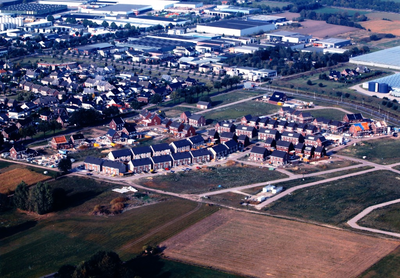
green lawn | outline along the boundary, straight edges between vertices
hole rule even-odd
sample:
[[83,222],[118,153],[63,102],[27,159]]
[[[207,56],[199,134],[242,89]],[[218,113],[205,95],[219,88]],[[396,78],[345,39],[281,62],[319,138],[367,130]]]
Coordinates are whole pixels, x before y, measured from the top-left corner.
[[[180,199],[166,198],[159,203],[130,210],[115,216],[94,216],[90,214],[96,204],[106,204],[120,195],[109,190],[114,187],[108,183],[79,178],[62,178],[52,183],[53,187],[62,188],[69,193],[69,207],[40,219],[11,211],[0,215],[1,225],[10,229],[16,226],[21,229],[15,230],[1,241],[0,246],[0,269],[2,277],[37,277],[57,271],[62,264],[77,264],[100,250],[111,250],[117,252],[124,261],[130,259],[139,253],[144,245],[159,243],[218,210],[218,208],[203,205],[199,210],[173,225],[165,227],[148,238],[134,244],[134,240],[138,239],[153,230],[196,208],[196,203]],[[128,249],[120,249],[129,243],[133,244]]]
[[396,248],[395,250],[385,257],[376,263],[360,275],[359,278],[395,278],[400,277],[400,248]]
[[359,221],[359,224],[363,226],[384,230],[395,232],[400,232],[400,213],[399,215],[400,204],[394,204],[383,208],[376,209]]
[[380,139],[365,141],[359,143],[355,146],[351,145],[344,149],[340,150],[338,154],[344,155],[357,158],[362,158],[365,156],[367,160],[375,163],[384,164],[391,164],[395,163],[400,162],[400,159],[397,151],[400,147],[400,140],[393,138],[378,138]]
[[358,176],[344,179],[299,190],[294,192],[290,195],[284,197],[266,208],[266,211],[273,214],[302,218],[309,220],[337,225],[345,222],[367,207],[376,204],[400,198],[400,188],[398,185],[398,179],[399,175],[389,171],[377,171]]
[[199,170],[193,170],[189,172],[182,172],[170,173],[166,175],[155,176],[150,180],[144,178],[139,180],[140,184],[153,188],[171,191],[171,192],[186,193],[197,193],[206,192],[219,189],[220,188],[227,188],[246,185],[254,183],[271,181],[278,179],[284,178],[287,176],[276,171],[270,171],[266,168],[260,168],[244,165],[246,166],[231,166],[211,167],[203,168]]
[[229,93],[226,93],[219,95],[211,97],[212,103],[212,107],[218,106],[219,105],[223,105],[234,102],[240,100],[255,96],[260,95],[260,91],[239,90],[241,91],[233,91]]
[[258,116],[265,115],[277,112],[280,107],[278,106],[266,103],[253,101],[249,101],[247,102],[241,103],[218,109],[203,114],[206,119],[211,119],[215,121],[218,121],[232,119],[237,119],[245,115],[250,114],[254,116]]
[[321,109],[319,110],[312,110],[308,111],[316,118],[319,117],[323,117],[328,119],[342,121],[345,114],[343,111],[335,109]]

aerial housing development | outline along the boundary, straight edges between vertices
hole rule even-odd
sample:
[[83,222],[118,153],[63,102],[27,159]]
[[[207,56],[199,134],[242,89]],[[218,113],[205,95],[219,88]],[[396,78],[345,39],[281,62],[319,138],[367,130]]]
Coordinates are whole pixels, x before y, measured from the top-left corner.
[[44,0],[27,2],[8,0],[2,2],[0,10],[0,132],[0,227],[3,243],[0,247],[0,277],[190,277],[195,273],[200,277],[399,277],[399,246],[400,160],[398,155],[400,122],[399,31],[400,3],[387,1],[368,2],[357,0],[345,4],[332,1],[292,0],[288,2],[233,0],[196,2],[154,0],[146,2],[135,0],[102,1]]

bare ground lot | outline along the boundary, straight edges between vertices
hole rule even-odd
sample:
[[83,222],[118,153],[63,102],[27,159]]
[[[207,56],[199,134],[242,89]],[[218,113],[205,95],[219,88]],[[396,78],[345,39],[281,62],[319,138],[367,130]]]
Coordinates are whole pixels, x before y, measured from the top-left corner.
[[352,27],[329,24],[323,21],[311,20],[306,20],[303,22],[301,22],[302,27],[298,28],[296,31],[302,34],[308,34],[313,36],[314,37],[322,38],[336,36],[344,33],[351,32],[355,31],[360,29]]
[[228,271],[235,270],[238,274],[255,277],[264,277],[268,276],[281,277],[353,277],[358,275],[392,251],[399,245],[398,241],[376,238],[345,231],[286,220],[234,211],[222,210],[199,222],[183,232],[165,241],[160,245],[166,247],[164,254],[169,258]]

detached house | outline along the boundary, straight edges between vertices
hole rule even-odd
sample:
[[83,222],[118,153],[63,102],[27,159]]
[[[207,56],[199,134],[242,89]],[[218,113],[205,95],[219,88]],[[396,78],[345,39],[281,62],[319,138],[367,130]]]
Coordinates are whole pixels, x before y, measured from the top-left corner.
[[21,159],[23,154],[25,154],[26,150],[26,148],[20,144],[14,144],[9,151],[11,159]]
[[53,149],[68,149],[72,147],[70,143],[67,140],[65,136],[59,136],[57,137],[53,137],[50,143]]
[[279,132],[277,130],[273,129],[268,129],[260,128],[259,132],[258,133],[258,138],[259,140],[263,140],[265,141],[269,138],[276,140],[280,139],[279,138]]
[[122,130],[125,124],[125,122],[121,117],[117,117],[113,119],[112,119],[110,123],[109,124],[109,128],[115,130],[119,131]]
[[194,114],[194,115],[189,116],[188,120],[188,124],[193,126],[196,127],[200,127],[205,125],[206,124],[206,120],[205,120],[204,116],[198,114]]
[[255,127],[251,126],[238,125],[236,128],[236,135],[245,135],[249,137],[249,138],[253,138],[253,137],[257,136],[257,131]]
[[218,122],[215,126],[216,131],[218,131],[218,133],[227,132],[235,132],[236,126],[236,125],[230,122],[224,121],[220,122]]
[[270,156],[270,162],[275,165],[284,165],[288,163],[289,156],[288,153],[277,150],[274,150]]
[[256,146],[252,148],[250,152],[250,156],[249,159],[255,161],[264,161],[266,156],[267,156],[268,150],[266,148],[262,147],[260,147]]
[[205,110],[203,109],[207,109],[211,108],[211,103],[209,102],[203,101],[199,101],[196,106],[197,108],[201,109]]

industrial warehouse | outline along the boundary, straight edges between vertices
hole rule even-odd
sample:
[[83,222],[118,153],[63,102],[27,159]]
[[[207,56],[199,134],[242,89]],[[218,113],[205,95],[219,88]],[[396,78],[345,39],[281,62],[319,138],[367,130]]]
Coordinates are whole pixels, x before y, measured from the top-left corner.
[[384,50],[378,51],[371,53],[350,58],[349,62],[358,65],[373,66],[391,69],[400,70],[400,46],[389,48]]
[[265,32],[270,31],[276,29],[276,25],[267,22],[259,21],[254,21],[232,20],[225,21],[219,21],[207,24],[201,24],[197,25],[197,32],[201,33],[202,32],[214,34],[218,34],[232,36],[245,36],[253,34],[260,32]]

